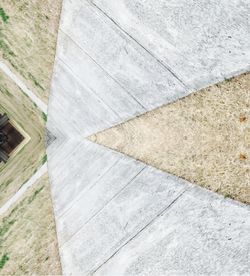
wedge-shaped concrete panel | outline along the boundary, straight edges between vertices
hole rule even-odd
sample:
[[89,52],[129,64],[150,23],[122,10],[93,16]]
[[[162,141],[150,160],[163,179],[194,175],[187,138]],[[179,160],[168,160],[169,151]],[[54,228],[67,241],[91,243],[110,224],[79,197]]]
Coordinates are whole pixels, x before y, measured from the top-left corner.
[[124,275],[225,275],[248,275],[250,272],[249,262],[250,234],[250,209],[201,189],[193,189],[186,192],[164,213],[147,228],[139,233],[136,237],[118,251],[105,263],[93,275],[107,275],[111,276]]
[[188,0],[174,0],[162,1],[148,0],[144,1],[136,0],[91,0],[97,7],[100,11],[127,33],[136,41],[144,47],[154,56],[166,66],[170,68],[182,81],[192,89],[198,89],[232,76],[236,74],[250,69],[249,63],[250,57],[250,27],[249,23],[250,3],[248,0],[238,0],[232,1],[224,0],[220,1],[206,0],[202,1]]
[[188,187],[187,183],[177,178],[148,167],[131,160],[129,158],[121,156],[121,160],[114,167],[116,171],[112,173],[112,169],[91,188],[85,190],[71,208],[61,217],[57,217],[58,230],[61,256],[64,273],[67,275],[71,273],[75,275],[81,274],[86,275],[94,271],[111,257],[115,252],[149,224],[161,213],[171,205]]
[[139,45],[128,35],[123,32],[111,21],[97,9],[86,1],[74,1],[66,0],[64,4],[60,29],[65,33],[117,82],[137,100],[147,109],[151,109],[164,103],[172,101],[186,94],[186,89],[179,80],[164,66],[148,53],[144,48]]
[[79,194],[99,180],[118,160],[120,155],[114,152],[105,149],[88,141],[70,140],[62,145],[61,145],[59,154],[55,156],[51,156],[49,150],[48,153],[50,158],[49,169],[51,169],[51,186],[54,203],[54,209],[57,217],[59,216],[64,212],[74,203],[74,200],[78,198]]
[[145,110],[137,100],[124,88],[114,79],[99,65],[78,45],[68,36],[61,31],[60,30],[58,38],[58,45],[57,58],[63,61],[72,72],[76,76],[80,82],[86,86],[104,102],[108,106],[114,111],[121,120],[127,119],[136,115],[144,112]]
[[50,107],[50,115],[56,120],[60,127],[67,135],[73,137],[77,135],[87,135],[94,132],[98,129],[104,128],[114,124],[120,120],[117,114],[108,106],[94,93],[77,78],[66,64],[60,61],[57,61],[54,73],[52,87],[52,93]]
[[100,177],[94,184],[90,185],[80,193],[65,212],[57,219],[57,228],[61,246],[80,230],[112,200],[123,189],[132,182],[145,167],[145,165],[128,158],[120,157],[116,163],[107,170],[105,174]]

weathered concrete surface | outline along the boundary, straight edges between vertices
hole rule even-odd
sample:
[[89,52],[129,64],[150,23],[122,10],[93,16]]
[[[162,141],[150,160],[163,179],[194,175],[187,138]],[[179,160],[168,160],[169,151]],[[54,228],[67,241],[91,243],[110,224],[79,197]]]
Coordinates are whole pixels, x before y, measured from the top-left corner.
[[151,0],[142,1],[138,0],[89,0],[96,5],[100,12],[106,15],[143,47],[173,72],[187,85],[191,88],[197,89],[222,80],[250,68],[249,64],[250,56],[250,24],[249,20],[250,8],[250,2],[247,0],[236,0],[232,1],[224,0],[219,1],[207,0],[178,0],[159,1]]
[[249,274],[249,250],[250,246],[249,233],[250,229],[249,218],[249,208],[244,208],[236,203],[224,199],[216,196],[204,190],[197,189],[193,189],[184,194],[176,203],[143,231],[139,233],[129,243],[122,247],[101,267],[100,266],[95,275],[245,275]]
[[[137,17],[136,13],[141,12],[140,20],[124,25],[124,20],[118,26],[112,19],[112,4],[120,8],[124,1],[96,1],[94,6],[91,1],[65,0],[63,7],[49,109],[48,129],[57,139],[48,147],[48,162],[63,271],[67,275],[83,275],[94,274],[115,275],[148,274],[153,275],[177,273],[186,275],[219,274],[229,271],[236,274],[250,273],[249,257],[250,223],[250,212],[249,208],[203,190],[194,188],[191,184],[122,155],[85,140],[85,137],[191,93],[193,89],[216,81],[248,68],[248,60],[250,48],[249,29],[247,17],[248,5],[246,1],[222,2],[218,4],[212,1],[199,1],[189,7],[189,1],[174,2],[170,1],[158,2],[142,1],[125,2],[133,11],[128,17],[127,7],[124,11],[128,20]],[[118,19],[123,18],[118,10]],[[154,30],[156,23],[158,32]],[[109,15],[104,13],[104,8]]]
[[94,7],[86,1],[75,2],[77,1],[64,1],[64,10],[67,15],[62,17],[62,21],[60,26],[61,30],[65,33],[87,54],[127,91],[131,94],[146,108],[151,108],[162,103],[163,100],[171,100],[175,97],[179,97],[179,93],[184,92],[184,89],[182,85],[171,72],[170,72],[144,49],[122,31],[105,16]]
[[152,168],[134,160],[88,141],[73,139],[63,145],[57,155],[50,154],[50,148],[48,149],[49,159],[49,166],[60,250],[63,271],[65,275],[91,275],[95,272],[102,275],[163,275],[176,273],[196,275],[213,273],[219,275],[231,271],[236,274],[250,273],[249,261],[250,247],[250,210],[248,206],[241,205],[205,190],[199,189],[180,179]]
[[[67,202],[72,204],[65,213],[58,217],[58,222],[57,227],[60,240],[62,264],[66,275],[72,273],[75,275],[81,273],[85,275],[92,272],[116,251],[119,247],[125,243],[134,235],[140,231],[161,212],[169,206],[184,191],[185,187],[184,183],[180,180],[156,170],[143,165],[123,156],[119,156],[119,164],[113,165],[113,160],[107,161],[111,169],[103,171],[107,167],[105,163],[101,163],[97,166],[91,167],[94,174],[94,183],[88,180],[87,187],[80,193],[78,192],[76,197]],[[90,148],[95,152],[99,145],[89,144]],[[117,159],[118,155],[108,150],[104,150],[109,154],[114,154]],[[81,175],[87,179],[90,175],[86,172]],[[85,153],[77,151],[77,156]],[[70,263],[70,266],[63,264]],[[69,188],[71,184],[66,184]]]

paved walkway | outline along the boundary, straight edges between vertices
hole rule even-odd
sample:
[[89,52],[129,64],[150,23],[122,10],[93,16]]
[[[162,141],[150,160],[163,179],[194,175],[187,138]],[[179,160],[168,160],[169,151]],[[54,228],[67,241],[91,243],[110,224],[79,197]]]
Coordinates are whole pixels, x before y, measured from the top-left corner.
[[39,179],[41,177],[47,172],[47,163],[46,163],[41,167],[40,167],[36,173],[17,191],[15,195],[10,198],[0,209],[0,216],[1,216],[22,197],[28,189],[36,183]]
[[[15,82],[18,87],[36,104],[40,110],[46,114],[47,114],[47,105],[41,100],[30,90],[27,87],[8,67],[8,66],[3,63],[0,60],[0,70],[2,70],[11,80]],[[46,163],[41,167],[40,167],[36,173],[28,180],[26,184],[21,187],[16,194],[9,199],[0,209],[0,216],[2,215],[21,198],[27,190],[29,188],[45,173],[47,172],[47,163]]]
[[222,1],[218,3],[211,1],[158,1],[88,0],[64,0],[52,88],[49,104],[48,129],[57,138],[48,148],[49,171],[62,266],[65,275],[153,275],[180,274],[190,275],[213,274],[250,274],[250,211],[249,207],[196,187],[190,183],[84,139],[85,137],[185,96],[200,88],[249,69],[250,51],[250,31],[247,20],[250,10],[249,1]]
[[36,104],[40,110],[46,114],[47,114],[47,105],[41,100],[29,89],[27,87],[9,68],[3,63],[0,60],[0,70],[2,70],[10,79],[14,81],[19,88]]

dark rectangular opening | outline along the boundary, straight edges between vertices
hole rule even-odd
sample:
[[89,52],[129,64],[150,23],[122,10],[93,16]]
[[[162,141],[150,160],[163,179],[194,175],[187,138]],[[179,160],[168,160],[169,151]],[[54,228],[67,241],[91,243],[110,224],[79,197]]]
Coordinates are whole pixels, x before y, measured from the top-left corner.
[[2,115],[0,113],[0,162],[2,162],[2,161],[6,163],[9,158],[11,154],[15,149],[24,139],[23,135],[12,125],[6,113]]
[[2,150],[6,152],[9,156],[13,150],[24,140],[24,138],[9,121],[2,129],[2,131],[8,138],[7,142],[2,145],[1,146]]

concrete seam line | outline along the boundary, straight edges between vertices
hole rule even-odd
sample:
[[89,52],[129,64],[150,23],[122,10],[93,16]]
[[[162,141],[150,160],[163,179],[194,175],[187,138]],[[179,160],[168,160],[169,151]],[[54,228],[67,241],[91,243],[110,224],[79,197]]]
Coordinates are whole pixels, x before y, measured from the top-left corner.
[[111,17],[97,5],[94,3],[87,0],[91,6],[92,5],[94,7],[105,16],[112,22],[116,25],[116,27],[126,34],[131,39],[142,48],[150,55],[173,76],[182,84],[182,86],[188,90],[190,90],[190,87],[178,76],[177,75],[170,67],[170,66],[163,62],[157,57],[148,49],[144,46],[135,38],[125,30]]
[[82,196],[86,193],[86,190],[90,190],[98,184],[106,174],[108,174],[121,160],[118,159],[102,174],[98,178],[94,183],[85,189],[81,192],[79,194],[73,202],[64,210],[58,217],[61,218],[70,211],[74,204],[80,201]]
[[133,183],[133,182],[147,167],[145,166],[131,179],[129,181],[126,185],[115,194],[112,198],[108,200],[104,206],[98,210],[82,225],[76,232],[72,234],[70,238],[59,246],[59,248],[65,247],[66,244],[77,234],[93,219],[108,205],[120,194],[131,184]]
[[102,97],[101,97],[89,86],[83,82],[82,81],[73,71],[71,67],[67,64],[59,57],[58,60],[61,61],[70,72],[73,76],[79,83],[82,87],[90,91],[94,94],[97,99],[102,102],[102,104],[106,106],[109,109],[121,120],[121,118],[119,114],[108,104],[110,103],[105,102]]
[[[60,32],[61,32],[66,36],[85,54],[102,70],[103,70],[108,77],[109,77],[121,88],[130,96],[141,106],[141,108],[147,111],[146,107],[144,107],[142,103],[130,92],[128,91],[124,85],[123,85],[117,80],[101,65],[90,55],[83,49],[81,45],[77,42],[65,31],[60,28],[59,27]],[[60,58],[59,58],[60,60],[62,59]]]
[[119,253],[119,251],[131,241],[135,238],[149,226],[155,221],[169,209],[180,199],[187,190],[185,188],[169,205],[162,210],[150,221],[141,229],[133,236],[116,250],[113,254],[100,265],[93,271],[91,273],[92,276],[95,273],[104,265],[118,253]]

